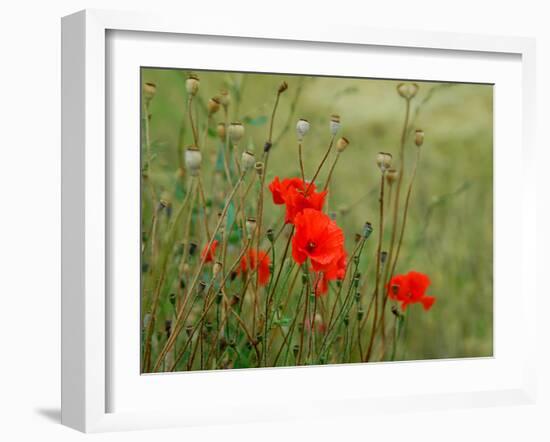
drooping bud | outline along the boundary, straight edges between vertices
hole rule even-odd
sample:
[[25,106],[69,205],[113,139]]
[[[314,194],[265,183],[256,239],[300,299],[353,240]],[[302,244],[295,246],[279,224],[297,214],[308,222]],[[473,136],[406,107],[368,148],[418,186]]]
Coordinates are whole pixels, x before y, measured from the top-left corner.
[[198,76],[194,74],[190,74],[187,79],[186,82],[186,88],[187,92],[190,96],[194,96],[197,94],[199,87],[200,82]]
[[391,167],[392,157],[393,156],[389,153],[384,152],[380,152],[377,154],[377,158],[376,160],[377,164],[381,170],[382,171],[384,172]]
[[401,83],[397,85],[397,90],[400,96],[406,99],[411,99],[415,96],[418,91],[419,87],[418,84],[414,83]]
[[244,172],[246,172],[250,170],[254,167],[256,163],[254,154],[253,153],[249,151],[245,151],[242,155],[241,160],[241,167]]
[[153,99],[156,93],[156,89],[157,89],[155,84],[150,82],[148,82],[143,85],[143,95],[144,99],[148,102]]
[[310,128],[310,124],[307,120],[303,119],[299,119],[296,126],[296,130],[298,141],[303,141],[303,139],[306,134],[309,130]]
[[330,129],[330,133],[334,136],[336,135],[339,130],[341,126],[340,121],[340,116],[335,114],[334,114],[330,116],[330,121],[329,125]]
[[272,228],[269,228],[266,232],[266,236],[270,243],[273,243],[274,239],[274,232]]
[[229,127],[229,136],[231,140],[231,141],[234,145],[238,144],[244,135],[245,129],[244,131],[244,126],[239,122],[232,122]]
[[214,97],[210,98],[207,105],[208,113],[210,116],[214,114],[219,111],[220,105],[220,101],[218,97]]
[[288,85],[286,81],[283,81],[280,85],[278,89],[278,93],[280,94],[284,92],[288,89]]
[[202,160],[202,155],[200,151],[197,147],[191,146],[186,149],[185,154],[185,165],[191,176],[196,176],[199,174]]
[[424,131],[420,129],[417,129],[415,133],[415,143],[417,147],[423,146],[422,145],[424,141]]
[[349,145],[349,141],[346,137],[342,137],[338,139],[336,144],[336,148],[339,153],[343,152],[347,147]]

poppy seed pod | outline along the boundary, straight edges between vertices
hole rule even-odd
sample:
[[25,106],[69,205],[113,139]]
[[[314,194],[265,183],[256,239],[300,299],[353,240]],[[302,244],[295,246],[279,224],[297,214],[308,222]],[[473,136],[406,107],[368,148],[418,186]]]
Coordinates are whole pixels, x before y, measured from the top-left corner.
[[299,141],[302,141],[304,137],[309,130],[310,128],[310,124],[307,120],[303,119],[299,119],[297,123],[296,128],[297,137]]
[[199,82],[199,77],[193,74],[192,74],[190,75],[189,75],[186,81],[186,87],[187,93],[191,96],[195,96],[197,93],[199,88],[200,80]]
[[424,141],[424,131],[419,129],[417,129],[415,133],[415,142],[416,146],[421,147]]
[[383,152],[379,152],[377,156],[376,162],[380,169],[384,172],[391,167],[392,157],[393,156],[389,153]]
[[255,230],[256,228],[257,223],[255,218],[249,217],[251,218],[247,218],[246,223],[246,229],[249,236],[251,236]]
[[343,137],[342,137],[338,139],[336,144],[336,148],[339,153],[343,152],[347,147],[349,145],[349,141],[347,138]]
[[418,84],[414,83],[401,83],[397,85],[397,90],[400,96],[406,99],[411,99],[415,96],[418,91],[419,87]]
[[221,90],[220,93],[219,99],[221,104],[226,108],[228,107],[231,101],[231,98],[228,91],[224,89],[225,90]]
[[148,82],[144,84],[143,89],[143,95],[146,101],[149,101],[155,96],[156,92],[156,86],[154,83]]
[[211,115],[215,114],[219,110],[220,106],[220,101],[218,97],[213,97],[209,99],[207,106],[208,110],[208,114]]
[[330,132],[334,137],[339,130],[341,126],[340,121],[340,116],[335,114],[332,114],[330,118],[330,124],[329,122]]
[[216,278],[218,274],[219,274],[222,269],[222,263],[218,261],[216,261],[213,266],[213,277]]
[[231,141],[234,145],[238,144],[244,135],[245,130],[243,125],[239,122],[232,122],[229,127],[229,136],[231,140]]
[[185,165],[191,176],[197,176],[200,170],[202,159],[202,155],[200,151],[197,147],[192,146],[187,148],[185,152]]
[[264,163],[262,162],[256,162],[255,165],[255,169],[258,176],[261,177],[263,176],[264,168]]
[[225,140],[226,136],[226,127],[225,123],[221,122],[219,123],[218,123],[216,131],[218,136],[222,141]]
[[245,151],[242,155],[241,160],[241,164],[242,170],[246,172],[252,169],[255,165],[256,161],[255,162],[255,157],[253,153],[249,151]]
[[391,186],[397,179],[399,174],[399,172],[395,169],[391,168],[386,171],[386,178],[387,184]]
[[283,81],[280,85],[278,89],[278,93],[280,94],[284,92],[288,89],[288,85],[286,81]]

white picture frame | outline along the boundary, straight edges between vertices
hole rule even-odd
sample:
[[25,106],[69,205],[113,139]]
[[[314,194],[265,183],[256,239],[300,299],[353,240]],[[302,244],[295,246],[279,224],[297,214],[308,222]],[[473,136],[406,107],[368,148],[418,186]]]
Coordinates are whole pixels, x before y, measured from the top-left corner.
[[[113,319],[107,292],[110,286],[108,270],[111,236],[117,232],[107,227],[112,210],[109,181],[114,173],[110,160],[106,121],[110,118],[108,76],[109,51],[108,34],[114,32],[138,32],[149,36],[208,37],[240,39],[257,43],[262,41],[283,42],[286,47],[305,42],[313,46],[339,44],[331,50],[348,47],[373,47],[380,51],[399,48],[403,51],[428,50],[433,54],[468,53],[481,60],[493,54],[515,57],[519,62],[520,90],[515,91],[519,106],[513,115],[522,118],[509,131],[511,140],[517,140],[516,157],[495,163],[495,175],[520,162],[516,183],[520,183],[533,170],[534,146],[533,134],[535,83],[535,48],[533,39],[522,38],[348,28],[344,26],[333,26],[329,29],[316,25],[293,26],[246,23],[239,26],[198,17],[184,24],[176,17],[93,10],[87,10],[63,18],[62,25],[62,405],[62,423],[84,432],[194,425],[225,422],[241,422],[342,414],[367,414],[374,410],[391,412],[410,409],[429,409],[528,403],[533,403],[536,393],[535,370],[535,324],[527,315],[528,306],[536,304],[534,284],[535,229],[535,192],[518,186],[517,197],[522,207],[520,220],[514,220],[519,277],[509,286],[520,289],[515,295],[523,346],[509,375],[484,388],[483,380],[497,375],[490,370],[506,370],[508,365],[498,365],[499,355],[486,363],[464,360],[442,362],[437,369],[444,380],[425,392],[411,391],[400,394],[395,391],[368,393],[359,388],[354,395],[339,394],[336,388],[326,399],[312,397],[308,407],[295,401],[285,405],[278,403],[263,407],[254,402],[254,391],[234,404],[235,410],[206,413],[206,403],[192,408],[174,406],[113,410],[108,398],[113,387],[111,375],[113,356],[107,330]],[[276,376],[288,376],[287,381],[309,388],[302,368],[290,371],[265,369],[224,373],[185,374],[201,385],[224,383],[227,375],[235,385],[270,383],[277,387]],[[342,373],[346,379],[361,379],[365,365],[310,368],[328,379]],[[155,379],[157,392],[143,392],[145,400],[151,402],[148,394],[162,395],[165,390],[185,381],[182,375],[143,376],[141,379]],[[416,372],[431,370],[422,361],[403,364],[372,364],[369,374],[392,371],[397,373],[403,365]],[[460,372],[467,372],[471,378],[484,371],[479,383],[464,384],[452,391],[444,385],[460,384]],[[505,314],[500,318],[495,311],[495,322],[506,331]],[[507,140],[495,137],[495,146]],[[139,377],[139,373],[131,372],[128,377]],[[499,241],[495,242],[495,254],[499,249]],[[196,394],[187,385],[189,394]]]

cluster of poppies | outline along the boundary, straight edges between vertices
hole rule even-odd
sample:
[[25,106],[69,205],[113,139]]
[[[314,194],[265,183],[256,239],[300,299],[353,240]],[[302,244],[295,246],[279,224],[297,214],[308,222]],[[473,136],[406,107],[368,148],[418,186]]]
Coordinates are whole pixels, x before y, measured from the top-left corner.
[[344,235],[342,229],[322,211],[327,191],[318,192],[314,183],[308,183],[299,178],[286,178],[281,181],[278,176],[269,185],[274,204],[286,206],[285,223],[294,225],[294,234],[292,238],[292,256],[297,264],[302,265],[308,260],[315,277],[314,282],[315,292],[317,296],[324,294],[328,291],[328,283],[332,280],[341,279],[345,276],[347,255],[344,246]]
[[388,294],[389,298],[401,303],[402,310],[405,311],[408,305],[414,303],[421,303],[425,310],[429,310],[435,302],[435,298],[431,296],[426,295],[426,291],[430,284],[430,280],[428,276],[422,273],[414,271],[411,271],[406,274],[393,276],[388,285]]

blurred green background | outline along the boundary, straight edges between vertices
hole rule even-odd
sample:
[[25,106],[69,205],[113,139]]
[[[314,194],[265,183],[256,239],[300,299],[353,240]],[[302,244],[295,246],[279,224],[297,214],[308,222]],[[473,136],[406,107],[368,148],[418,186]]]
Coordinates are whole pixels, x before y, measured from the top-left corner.
[[[491,356],[493,351],[493,232],[492,227],[493,201],[493,86],[485,85],[418,82],[420,89],[413,101],[410,130],[421,128],[425,131],[425,141],[414,189],[397,274],[415,270],[428,274],[433,282],[427,293],[438,298],[431,311],[425,313],[418,303],[410,309],[403,353],[397,359],[417,359]],[[352,143],[341,156],[334,173],[328,204],[346,235],[348,252],[352,247],[355,233],[360,232],[365,221],[370,221],[378,229],[378,189],[380,174],[375,162],[377,151],[388,151],[397,158],[406,102],[396,92],[397,81],[362,79],[193,71],[200,76],[197,117],[202,138],[206,122],[205,109],[207,100],[226,88],[231,95],[230,121],[242,121],[246,127],[245,144],[260,157],[268,130],[268,122],[278,86],[284,79],[290,87],[282,96],[274,128],[274,145],[270,158],[267,183],[276,175],[281,177],[300,176],[295,129],[296,120],[303,117],[311,122],[311,129],[304,141],[304,157],[306,176],[313,174],[330,141],[329,116],[339,113],[342,124],[341,133]],[[193,142],[187,123],[185,81],[190,71],[168,69],[142,68],[142,83],[154,82],[158,89],[151,105],[151,135],[154,158],[151,176],[155,184],[175,197],[178,166],[183,148]],[[265,215],[269,224],[279,219],[283,209],[272,204],[268,195]],[[411,170],[416,148],[410,135],[406,148],[406,169]],[[376,243],[373,239],[369,245],[366,266],[372,273]],[[208,189],[212,169],[206,164],[202,171]],[[218,142],[212,132],[208,142],[213,153]],[[332,156],[317,180],[323,184]],[[221,110],[214,118],[212,127],[224,118]],[[406,172],[404,186],[408,185],[409,176]]]

